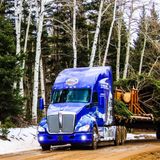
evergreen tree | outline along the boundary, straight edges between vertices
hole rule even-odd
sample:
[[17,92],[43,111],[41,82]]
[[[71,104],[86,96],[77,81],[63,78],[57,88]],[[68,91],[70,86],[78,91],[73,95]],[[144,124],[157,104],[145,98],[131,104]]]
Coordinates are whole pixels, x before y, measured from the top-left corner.
[[[103,59],[106,46],[108,38],[108,36],[112,20],[113,14],[113,10],[114,4],[112,4],[107,11],[108,12],[105,12],[102,18],[100,33],[99,38],[99,42],[97,48],[98,48],[96,53],[95,64],[96,65],[102,65],[102,61]],[[117,20],[114,24],[112,34],[110,43],[108,53],[106,64],[112,66],[113,74],[115,80],[116,63],[116,60],[118,40],[117,25]],[[121,45],[121,49],[120,66],[120,72],[123,71],[125,58],[126,46],[126,40],[127,42],[126,33],[126,28],[123,20],[122,19],[122,23],[121,40],[122,38]],[[118,16],[118,12],[117,10],[117,14]],[[103,7],[106,8],[106,7],[107,6]]]
[[0,15],[0,121],[4,121],[7,117],[13,118],[19,114],[21,113],[22,109],[21,110],[22,104],[22,99],[19,95],[19,91],[14,89],[13,84],[15,81],[19,81],[20,75],[21,77],[21,72],[19,68],[19,64],[17,64],[17,62],[19,58],[15,54],[15,45],[14,32],[13,27],[10,22]]
[[[154,3],[151,10],[151,14],[150,16],[146,18],[145,16],[145,12],[144,11],[140,22],[140,24],[139,31],[137,40],[135,42],[135,54],[133,55],[131,60],[132,64],[132,65],[137,72],[138,70],[139,63],[140,61],[140,57],[141,51],[143,47],[144,38],[144,34],[146,34],[147,40],[146,39],[146,44],[144,56],[143,65],[142,67],[143,73],[148,74],[153,65],[157,58],[160,54],[159,49],[159,42],[160,28],[160,24],[158,18],[158,14],[156,13]],[[145,31],[145,26],[147,22],[147,31]],[[153,72],[153,74],[156,74],[157,70],[156,72]]]
[[144,56],[142,66],[142,72],[139,76],[137,74],[132,75],[132,83],[135,79],[134,87],[135,85],[139,90],[139,96],[141,104],[149,113],[153,113],[156,117],[160,116],[160,105],[159,107],[160,98],[159,96],[160,92],[159,87],[160,89],[160,73],[159,69],[160,63],[158,60],[159,55],[160,57],[159,46],[160,48],[159,42],[160,28],[160,24],[158,18],[158,14],[156,13],[154,4],[153,3],[150,16],[146,17],[145,11],[143,9],[141,20],[140,19],[139,31],[137,40],[135,42],[135,49],[134,53],[131,58],[131,63],[134,68],[135,72],[136,73],[138,73],[139,64],[140,64],[141,51],[143,50],[145,37],[146,35],[146,44],[144,52]]

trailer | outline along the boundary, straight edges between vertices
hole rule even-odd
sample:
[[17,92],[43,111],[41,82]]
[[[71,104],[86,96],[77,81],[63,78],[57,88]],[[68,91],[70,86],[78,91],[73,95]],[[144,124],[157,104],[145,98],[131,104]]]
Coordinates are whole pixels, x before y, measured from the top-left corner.
[[138,90],[133,87],[130,91],[131,92],[126,92],[121,89],[117,89],[117,87],[114,94],[114,99],[125,103],[128,108],[128,110],[133,114],[129,117],[130,118],[126,117],[115,115],[115,123],[118,125],[123,125],[127,128],[144,129],[151,129],[156,131],[157,139],[160,139],[160,119],[155,117],[154,116],[152,113],[148,113],[145,111],[145,107],[142,107],[139,102],[140,101],[138,95]]
[[[112,141],[116,145],[123,144],[125,141],[127,132],[126,127],[136,128],[140,122],[146,125],[146,127],[153,126],[158,128],[159,123],[155,125],[155,120],[141,115],[137,112],[143,111],[132,101],[129,101],[128,104],[132,102],[133,104],[129,106],[131,110],[137,114],[134,114],[135,117],[128,119],[114,115],[114,107],[113,103],[114,99],[120,99],[122,95],[117,89],[115,96],[113,94],[113,87],[112,70],[110,66],[104,67],[94,67],[72,68],[63,70],[57,77],[52,88],[51,95],[51,102],[48,107],[46,117],[43,118],[39,124],[38,129],[38,140],[43,150],[49,150],[52,145],[71,144],[72,146],[81,145],[89,146],[93,149],[96,149],[99,142]],[[40,97],[39,104],[41,109],[44,109],[43,99]],[[159,139],[159,129],[157,129],[157,136]],[[138,119],[140,118],[144,120]]]

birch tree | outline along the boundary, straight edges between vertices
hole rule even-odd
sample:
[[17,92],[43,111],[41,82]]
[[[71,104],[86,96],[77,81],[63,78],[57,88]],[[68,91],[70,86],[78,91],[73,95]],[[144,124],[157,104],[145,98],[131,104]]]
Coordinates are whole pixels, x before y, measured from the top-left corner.
[[21,26],[22,12],[22,6],[23,0],[15,0],[14,4],[15,8],[15,22],[16,36],[16,55],[20,54],[21,50],[20,40],[21,36]]
[[76,43],[77,45],[76,34],[76,6],[77,8],[76,0],[73,0],[73,45],[74,59],[73,67],[76,68],[77,66],[77,46]]
[[[28,21],[26,31],[24,44],[23,53],[25,54],[27,50],[27,46],[28,42],[29,31],[31,20],[32,9],[30,8],[32,8],[30,3],[29,15],[28,16]],[[24,76],[22,76],[20,80],[20,82],[21,96],[25,97],[24,96]],[[20,69],[24,70],[25,68],[25,58],[22,63],[22,68]]]
[[[39,79],[39,69],[40,65],[41,49],[41,39],[43,27],[44,13],[44,8],[45,10],[44,6],[45,0],[42,0],[41,3],[41,7],[38,19],[38,25],[37,32],[36,49],[35,61],[34,72],[34,77],[33,90],[33,94],[32,111],[32,121],[33,123],[37,123],[37,103],[38,95]],[[37,8],[39,7],[37,6],[36,6]]]
[[[23,53],[25,54],[27,50],[28,41],[29,33],[29,32],[31,21],[32,7],[31,5],[33,4],[30,4],[29,14],[28,17],[28,21],[26,30],[25,39]],[[23,65],[22,69],[26,68],[25,67],[25,60],[23,60]]]
[[102,65],[105,66],[108,53],[110,42],[112,33],[113,27],[115,20],[116,16],[116,12],[117,0],[115,0],[114,5],[113,17],[109,32],[107,43],[104,56],[103,63]]
[[143,47],[141,53],[140,63],[139,66],[139,70],[138,74],[141,75],[142,71],[142,68],[144,56],[146,46],[147,38],[147,27],[148,29],[147,21],[144,22],[145,26],[145,31],[144,36]]
[[130,51],[131,35],[131,24],[133,16],[134,8],[134,0],[131,1],[130,13],[128,21],[128,27],[127,38],[127,42],[126,47],[127,45],[126,50],[126,55],[124,68],[123,75],[123,79],[126,79],[127,75],[128,67],[129,65]]
[[122,23],[123,17],[124,7],[124,3],[123,5],[124,1],[122,0],[122,1],[120,0],[118,6],[119,4],[119,15],[117,21],[117,32],[118,42],[117,49],[116,64],[116,80],[118,81],[120,78],[120,63],[121,49],[121,42],[122,34],[121,36],[122,32]]
[[95,57],[97,46],[98,38],[100,30],[101,22],[102,15],[103,3],[104,5],[104,0],[101,0],[101,3],[100,4],[98,16],[96,29],[94,37],[93,45],[92,46],[92,50],[91,54],[90,59],[89,67],[93,67],[93,65]]
[[41,97],[42,97],[44,101],[44,106],[46,104],[45,95],[45,87],[44,74],[44,70],[42,58],[41,56],[40,63],[40,79],[41,93]]
[[[131,63],[137,71],[139,75],[141,75],[143,70],[143,73],[145,73],[149,75],[151,69],[154,65],[155,72],[152,71],[153,75],[152,76],[158,75],[157,74],[157,70],[156,70],[158,62],[156,62],[157,58],[158,57],[160,52],[159,53],[160,48],[159,41],[159,36],[160,30],[159,31],[160,25],[158,15],[155,10],[154,3],[150,11],[151,14],[149,15],[146,14],[146,10],[150,4],[149,3],[145,5],[144,4],[142,11],[142,16],[140,20],[139,27],[138,37],[135,42],[135,54],[131,57],[132,61]],[[139,59],[138,61],[137,63],[137,59]]]
[[[15,15],[15,22],[16,38],[16,55],[19,55],[21,51],[21,40],[20,42],[21,34],[21,27],[22,11],[22,6],[23,0],[16,0],[14,1]],[[20,95],[23,96],[23,89],[21,81],[20,82],[20,87],[19,85],[20,91]],[[17,88],[17,82],[14,82],[14,88]]]
[[121,36],[122,22],[122,16],[120,16],[118,20],[118,44],[117,51],[116,66],[116,80],[118,81],[120,77],[120,60],[121,46]]

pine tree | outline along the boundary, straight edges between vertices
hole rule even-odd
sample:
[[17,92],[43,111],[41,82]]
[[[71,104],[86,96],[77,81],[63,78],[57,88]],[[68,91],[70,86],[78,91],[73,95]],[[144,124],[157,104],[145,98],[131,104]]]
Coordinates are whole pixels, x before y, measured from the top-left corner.
[[[132,66],[134,66],[135,70],[138,71],[138,68],[140,60],[140,55],[143,48],[144,38],[146,35],[146,44],[144,53],[144,57],[142,67],[143,73],[148,74],[149,74],[150,71],[155,62],[156,62],[157,58],[160,54],[159,50],[160,46],[159,43],[160,25],[158,18],[158,14],[156,13],[154,3],[151,10],[151,16],[145,18],[145,14],[143,11],[143,13],[140,24],[138,36],[137,40],[135,42],[135,53],[132,57]],[[152,73],[157,75],[158,78],[157,71],[156,71]],[[146,27],[147,25],[147,29],[146,31]],[[158,69],[159,68],[155,69],[158,70]]]
[[19,57],[16,56],[15,51],[15,45],[14,32],[12,24],[1,15],[0,16],[0,121],[4,121],[7,117],[13,118],[19,114],[21,113],[22,109],[21,110],[22,104],[22,99],[19,94],[19,91],[14,89],[13,86],[14,81],[19,81],[21,74],[19,64],[17,64]]
[[[135,42],[135,49],[134,53],[131,57],[131,61],[130,59],[131,64],[134,68],[135,72],[138,73],[139,71],[139,67],[141,56],[143,50],[144,48],[143,62],[142,65],[142,70],[141,74],[137,75],[136,73],[132,78],[132,82],[134,78],[135,82],[136,81],[134,85],[139,89],[139,97],[141,104],[148,112],[153,114],[158,117],[159,115],[160,117],[160,105],[159,107],[160,98],[159,96],[160,92],[159,87],[160,89],[160,72],[159,68],[160,64],[159,57],[160,59],[160,53],[159,49],[160,47],[159,43],[160,25],[158,18],[158,14],[156,12],[154,4],[153,3],[150,16],[146,17],[145,12],[143,9],[141,20],[140,19],[139,31],[137,40]],[[145,41],[146,38],[146,42],[145,49],[144,47]]]

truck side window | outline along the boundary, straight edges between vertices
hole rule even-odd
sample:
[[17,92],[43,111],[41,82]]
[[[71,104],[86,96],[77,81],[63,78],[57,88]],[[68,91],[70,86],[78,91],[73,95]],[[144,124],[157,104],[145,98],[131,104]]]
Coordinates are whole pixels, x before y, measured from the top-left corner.
[[98,103],[98,94],[99,93],[95,92],[94,91],[92,99],[93,103]]

